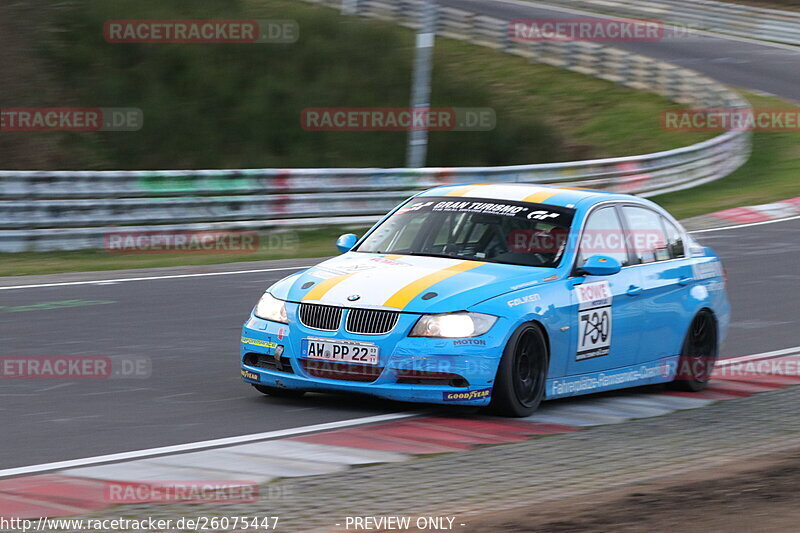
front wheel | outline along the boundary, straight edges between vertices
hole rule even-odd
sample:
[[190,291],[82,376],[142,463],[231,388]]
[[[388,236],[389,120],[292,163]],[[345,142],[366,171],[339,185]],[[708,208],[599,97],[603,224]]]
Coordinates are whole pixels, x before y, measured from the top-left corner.
[[298,398],[302,397],[305,393],[305,391],[299,390],[281,388],[259,385],[254,384],[253,387],[260,392],[266,395],[285,398]]
[[701,310],[694,318],[687,332],[682,348],[675,380],[673,384],[675,388],[698,393],[706,387],[711,376],[718,353],[718,343],[716,322],[711,312],[707,310]]
[[490,409],[503,416],[518,417],[528,416],[536,410],[544,396],[549,354],[546,340],[540,327],[533,325],[525,325],[516,331],[507,344],[500,362],[493,391]]

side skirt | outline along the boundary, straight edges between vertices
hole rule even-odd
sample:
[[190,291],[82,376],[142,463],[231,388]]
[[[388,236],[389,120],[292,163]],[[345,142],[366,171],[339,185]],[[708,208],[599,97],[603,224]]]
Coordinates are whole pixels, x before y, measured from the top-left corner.
[[668,382],[675,378],[679,356],[678,355],[629,366],[597,372],[547,379],[545,399],[553,399],[618,389]]

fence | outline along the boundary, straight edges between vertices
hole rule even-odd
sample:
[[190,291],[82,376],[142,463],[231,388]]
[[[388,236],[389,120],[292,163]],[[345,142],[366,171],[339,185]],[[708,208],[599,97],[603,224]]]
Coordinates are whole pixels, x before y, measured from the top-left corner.
[[611,0],[600,2],[588,0],[551,0],[549,4],[643,19],[656,19],[667,24],[711,31],[744,37],[794,45],[800,44],[800,12],[784,11],[710,0],[695,1],[681,0]]
[[[645,155],[573,162],[497,167],[399,169],[271,169],[172,171],[90,171],[68,172],[0,171],[0,251],[10,252],[102,248],[104,236],[112,231],[268,230],[278,228],[371,223],[393,206],[416,191],[437,185],[493,181],[541,183],[591,187],[648,196],[696,186],[728,175],[746,161],[750,152],[750,133],[733,130],[696,145]],[[532,62],[545,63],[635,88],[655,92],[677,102],[704,108],[748,108],[748,104],[736,94],[701,74],[652,59],[594,43],[518,42],[509,39],[508,22],[453,8],[438,8],[437,34],[461,39],[528,58]],[[417,1],[360,0],[356,6],[358,15],[392,20],[414,28]],[[339,2],[315,1],[330,6]]]

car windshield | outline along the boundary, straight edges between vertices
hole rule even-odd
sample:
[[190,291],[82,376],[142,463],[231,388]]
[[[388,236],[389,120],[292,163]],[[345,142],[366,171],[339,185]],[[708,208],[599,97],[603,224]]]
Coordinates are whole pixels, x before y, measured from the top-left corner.
[[562,258],[574,213],[573,209],[541,204],[484,199],[461,199],[449,197],[418,197],[409,201],[375,229],[355,251],[361,252],[412,255],[455,258],[497,263],[542,267],[557,267]]

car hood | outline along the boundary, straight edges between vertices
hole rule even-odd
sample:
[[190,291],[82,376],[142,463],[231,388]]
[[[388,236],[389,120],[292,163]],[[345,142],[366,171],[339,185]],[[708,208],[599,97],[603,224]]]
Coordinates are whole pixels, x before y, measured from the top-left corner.
[[553,276],[556,269],[489,263],[446,258],[349,252],[278,282],[268,290],[277,298],[295,302],[305,301],[337,306],[379,308],[418,313],[436,313],[463,310],[493,297],[538,284],[544,278]]

